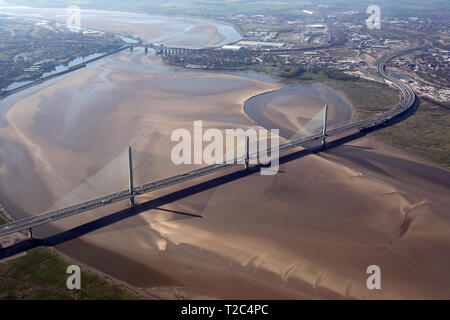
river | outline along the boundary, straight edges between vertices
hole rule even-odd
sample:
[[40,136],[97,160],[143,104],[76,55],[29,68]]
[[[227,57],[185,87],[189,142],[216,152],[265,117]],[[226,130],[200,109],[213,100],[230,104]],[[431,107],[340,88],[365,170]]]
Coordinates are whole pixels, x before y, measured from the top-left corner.
[[[214,72],[182,69],[165,65],[152,51],[148,56],[140,48],[134,52],[122,52],[93,63],[86,68],[26,90],[1,101],[2,115],[0,129],[0,190],[3,202],[15,218],[38,214],[49,209],[72,204],[127,187],[127,164],[124,152],[130,143],[134,149],[136,184],[144,183],[188,170],[190,167],[176,167],[170,162],[171,133],[178,128],[191,128],[195,120],[203,120],[205,127],[225,129],[250,128],[259,125],[284,128],[284,119],[290,120],[286,135],[296,131],[296,127],[321,110],[326,102],[333,106],[329,116],[338,123],[348,121],[350,114],[350,105],[332,90],[321,85],[302,84],[285,88],[283,84],[265,75],[252,72]],[[349,172],[324,165],[311,174],[317,164],[311,163],[307,172],[294,175],[305,166],[291,166],[290,175],[279,175],[270,180],[259,180],[257,176],[213,188],[205,186],[180,191],[175,187],[136,199],[144,206],[137,210],[129,209],[127,203],[117,204],[36,229],[35,234],[69,255],[120,279],[144,288],[165,287],[177,294],[188,297],[243,298],[279,298],[300,297],[286,287],[283,279],[302,263],[295,240],[299,233],[297,229],[313,223],[333,210],[326,208],[312,213],[306,221],[300,220],[307,214],[310,203],[325,205],[322,198],[335,199],[345,196],[327,187],[334,184],[324,180],[342,181]],[[139,34],[144,40],[189,47],[215,46],[236,41],[240,36],[228,26],[210,22],[201,19],[157,17],[128,13],[85,11],[82,18],[89,28],[118,32],[121,28],[123,35]],[[14,7],[7,10],[11,13],[47,19],[52,15],[63,20],[65,12],[60,9],[27,9]],[[190,213],[202,215],[200,220],[178,213]],[[309,233],[306,227],[300,234]]]
[[[198,18],[169,17],[149,15],[145,14],[82,9],[80,18],[81,24],[81,28],[94,29],[97,27],[102,31],[116,32],[125,35],[139,35],[144,41],[189,48],[200,48],[206,45],[211,46],[220,46],[241,40],[240,34],[230,25]],[[21,6],[5,5],[0,3],[0,14],[5,14],[45,20],[54,20],[64,23],[69,17],[65,8],[33,8]],[[201,32],[203,26],[203,30],[207,32]],[[211,29],[206,28],[208,25]]]

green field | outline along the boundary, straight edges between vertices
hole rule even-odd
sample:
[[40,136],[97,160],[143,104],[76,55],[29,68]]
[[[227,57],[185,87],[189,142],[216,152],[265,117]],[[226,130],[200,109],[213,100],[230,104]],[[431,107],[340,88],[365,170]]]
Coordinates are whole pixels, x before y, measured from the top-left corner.
[[351,101],[357,111],[356,116],[358,120],[365,119],[375,115],[380,114],[392,108],[399,102],[399,95],[398,91],[378,83],[360,80],[354,81],[343,81],[333,80],[325,82],[327,85],[335,89],[343,92]]
[[[420,104],[418,109],[413,115],[401,122],[395,125],[375,132],[375,136],[392,145],[409,152],[447,167],[450,167],[450,110],[433,103],[420,99]],[[380,84],[366,81],[339,81],[332,80],[323,83],[343,92],[352,102],[357,112],[357,118],[362,119],[379,114],[392,108],[399,101],[398,92],[393,89]]]
[[[54,254],[50,250],[43,248],[29,250],[24,256],[8,261],[0,261],[0,300],[21,300],[25,299],[30,300],[82,299],[95,300],[111,299],[118,300],[133,300],[140,299],[140,297],[128,289],[115,284],[108,280],[89,272],[82,271],[81,278],[82,290],[68,290],[66,286],[67,277],[70,275],[66,274],[67,267],[72,264]],[[6,223],[6,220],[0,216],[0,225]]]
[[219,66],[212,69],[213,70],[231,70],[235,71],[244,70],[250,70],[265,73],[272,75],[276,74],[277,73],[279,69],[277,67],[265,64],[256,64],[254,65],[247,65],[227,66]]
[[107,299],[122,300],[139,299],[139,297],[127,289],[114,284],[109,281],[89,272],[82,271],[81,278],[81,290],[68,290],[66,286],[67,277],[70,276],[66,272],[67,268],[70,264],[44,248],[39,248],[28,251],[26,255],[16,259],[5,262],[0,262],[0,300],[8,299],[21,300],[56,300],[79,299],[100,300]]
[[450,110],[433,103],[420,99],[420,104],[419,108],[415,114],[409,118],[394,126],[378,131],[376,135],[385,141],[393,145],[401,148],[409,152],[430,160],[450,168]]
[[329,80],[329,77],[325,74],[308,72],[306,71],[297,76],[298,79],[309,80],[320,81],[324,81]]

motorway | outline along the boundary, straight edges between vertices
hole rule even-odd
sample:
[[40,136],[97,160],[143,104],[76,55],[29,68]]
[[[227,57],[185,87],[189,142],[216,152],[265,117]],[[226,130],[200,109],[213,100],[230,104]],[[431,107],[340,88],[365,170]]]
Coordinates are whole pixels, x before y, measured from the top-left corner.
[[[133,188],[132,192],[129,190],[122,191],[72,206],[16,221],[0,227],[0,237],[26,230],[72,216],[77,215],[98,208],[117,202],[127,200],[134,196],[138,196],[191,180],[217,172],[239,166],[243,166],[245,162],[245,156],[235,158],[234,164],[222,163],[208,166],[171,177],[146,184]],[[402,94],[401,102],[392,109],[382,115],[345,125],[332,130],[327,131],[326,135],[320,134],[291,141],[279,146],[279,152],[285,152],[303,145],[308,142],[321,140],[330,137],[340,135],[344,133],[356,130],[362,130],[379,125],[407,111],[414,105],[416,97],[412,89],[406,84],[388,75],[386,71],[386,64],[389,60],[408,53],[428,47],[430,43],[426,43],[425,45],[392,54],[382,58],[379,62],[378,67],[379,74],[384,77],[386,81],[400,90]],[[259,154],[252,154],[249,159],[255,159],[259,157]],[[259,153],[264,156],[266,151]]]

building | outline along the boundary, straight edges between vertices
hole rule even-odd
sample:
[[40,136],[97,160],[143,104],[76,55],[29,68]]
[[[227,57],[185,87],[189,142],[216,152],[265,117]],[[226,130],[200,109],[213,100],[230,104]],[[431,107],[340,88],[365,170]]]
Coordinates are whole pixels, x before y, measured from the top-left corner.
[[239,41],[238,44],[239,46],[247,48],[262,49],[277,49],[286,48],[286,43],[268,42],[246,41],[245,41]]

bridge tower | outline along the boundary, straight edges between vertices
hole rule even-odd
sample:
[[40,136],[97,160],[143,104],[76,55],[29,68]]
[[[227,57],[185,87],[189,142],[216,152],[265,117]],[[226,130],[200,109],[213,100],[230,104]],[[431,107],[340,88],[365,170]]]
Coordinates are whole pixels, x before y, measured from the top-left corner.
[[246,136],[245,153],[245,166],[246,170],[249,170],[249,156],[250,144],[250,140],[249,136]]
[[326,143],[327,129],[328,108],[328,104],[325,105],[324,114],[323,130],[322,134],[323,136],[322,143],[323,147]]
[[129,167],[129,185],[130,201],[130,205],[133,207],[135,205],[134,188],[133,176],[132,157],[132,149],[130,145],[128,148]]

